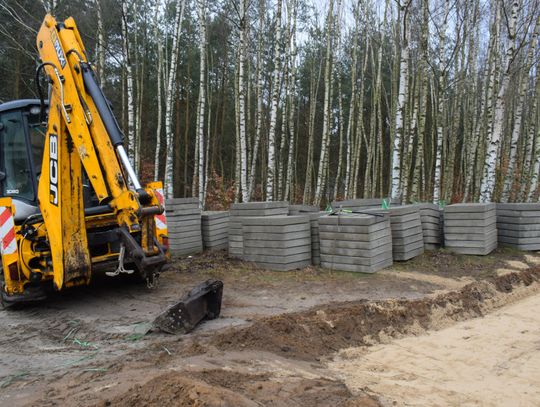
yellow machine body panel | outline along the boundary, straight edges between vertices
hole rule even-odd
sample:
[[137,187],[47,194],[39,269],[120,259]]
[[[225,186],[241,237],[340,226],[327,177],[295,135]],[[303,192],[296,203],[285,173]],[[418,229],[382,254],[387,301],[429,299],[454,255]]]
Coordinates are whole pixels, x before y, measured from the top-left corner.
[[[14,221],[15,208],[11,198],[0,198],[0,211],[13,228],[15,251],[2,250],[2,300],[23,297],[36,288],[50,282],[56,290],[89,283],[96,268],[107,268],[110,275],[136,271],[151,284],[168,258],[168,243],[162,184],[158,181],[142,187],[123,147],[123,136],[109,105],[94,77],[92,65],[86,60],[86,52],[73,18],[58,23],[51,15],[47,15],[37,35],[37,45],[41,63],[37,72],[46,72],[50,85],[49,107],[43,143],[42,162],[34,165],[41,168],[37,191],[37,204],[39,211],[18,223]],[[40,105],[43,113],[43,98]]]

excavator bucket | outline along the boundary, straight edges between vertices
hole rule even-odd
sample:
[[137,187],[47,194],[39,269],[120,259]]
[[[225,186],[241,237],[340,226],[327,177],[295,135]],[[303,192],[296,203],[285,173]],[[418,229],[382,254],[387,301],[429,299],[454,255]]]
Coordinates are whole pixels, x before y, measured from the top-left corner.
[[206,319],[211,320],[219,317],[221,308],[223,284],[220,280],[207,280],[194,288],[177,303],[171,306],[156,318],[153,322],[153,326],[165,332],[173,334],[186,333],[191,331],[202,321]]

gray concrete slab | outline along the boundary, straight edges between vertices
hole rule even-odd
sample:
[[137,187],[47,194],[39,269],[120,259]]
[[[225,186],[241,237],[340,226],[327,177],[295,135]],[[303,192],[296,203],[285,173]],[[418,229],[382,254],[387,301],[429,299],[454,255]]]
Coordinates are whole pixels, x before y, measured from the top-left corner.
[[455,253],[467,255],[487,255],[497,248],[497,243],[495,243],[485,248],[481,248],[459,247],[455,247],[447,248],[451,251]]
[[496,244],[498,240],[497,238],[493,238],[485,241],[449,241],[445,239],[445,247],[452,248],[485,248],[489,247],[495,243]]
[[243,242],[243,247],[262,248],[274,248],[285,249],[289,247],[302,246],[311,245],[311,240],[307,238],[305,239],[300,239],[284,241],[279,241],[257,240],[247,240]]
[[262,262],[256,262],[256,266],[260,268],[269,270],[278,271],[291,271],[304,268],[310,266],[310,261],[308,260],[306,261],[296,262],[285,264],[266,263]]
[[288,211],[289,202],[285,201],[262,201],[257,202],[237,203],[231,204],[231,209],[237,210],[241,210],[246,209],[244,210],[255,209],[266,209],[283,208],[287,208],[287,213]]
[[497,222],[497,228],[500,229],[512,230],[529,231],[539,231],[540,229],[540,224],[527,224],[511,223]]
[[203,211],[201,216],[206,220],[212,220],[225,218],[229,218],[229,211]]
[[513,211],[515,210],[522,211],[520,210],[533,211],[540,211],[540,203],[499,203],[495,206],[497,206],[497,210],[509,210]]
[[306,261],[311,261],[311,255],[310,251],[305,253],[290,255],[261,255],[257,254],[247,255],[244,253],[243,257],[246,261],[276,264],[286,264],[299,262]]
[[321,261],[321,266],[328,269],[349,272],[372,273],[376,272],[387,267],[389,267],[393,264],[393,260],[387,260],[376,265],[370,266],[352,265],[342,264],[338,264],[326,263]]
[[444,213],[444,219],[446,223],[453,220],[485,220],[490,219],[496,217],[496,211],[488,211],[486,212],[472,212],[456,213],[458,212],[452,213]]
[[504,236],[518,238],[540,238],[540,230],[532,231],[510,230],[498,228],[498,235],[500,236]]
[[388,252],[392,253],[392,248],[390,244],[386,244],[377,248],[371,249],[353,249],[333,247],[325,247],[321,248],[320,252],[321,256],[330,256],[334,255],[338,256],[353,257],[370,258],[378,256]]
[[248,233],[270,233],[281,234],[286,235],[292,233],[306,232],[306,234],[311,235],[311,230],[308,224],[296,224],[298,225],[280,226],[243,226],[242,232],[244,235]]
[[296,232],[284,234],[276,233],[253,233],[249,232],[243,233],[244,240],[264,240],[262,241],[270,240],[274,240],[285,241],[297,239],[307,238],[311,238],[309,231],[305,231],[301,232]]
[[402,216],[412,214],[417,214],[419,215],[420,208],[418,205],[414,204],[408,204],[410,205],[406,205],[391,207],[389,209],[390,215],[391,217]]
[[374,249],[378,247],[392,243],[391,235],[380,239],[369,241],[364,242],[358,241],[350,241],[328,240],[321,240],[320,245],[321,251],[324,248],[334,248],[361,249]]
[[497,216],[497,222],[502,223],[516,224],[525,225],[540,224],[540,217],[520,217],[522,216],[517,217],[513,216],[514,217],[502,216]]
[[168,221],[167,223],[169,227],[174,226],[178,226],[183,227],[181,226],[190,227],[195,227],[200,228],[201,226],[200,219],[176,220],[167,219]]
[[376,240],[385,237],[391,237],[391,232],[387,229],[369,233],[350,233],[328,232],[320,231],[319,239],[320,241],[327,240],[333,241],[334,240],[339,241],[362,242],[367,242]]
[[420,226],[415,228],[413,228],[402,231],[398,230],[392,230],[392,238],[395,239],[403,239],[414,238],[418,237],[419,238],[423,238],[423,232]]
[[244,246],[243,251],[245,256],[250,256],[254,255],[261,256],[270,256],[285,257],[299,255],[308,253],[311,258],[311,245],[303,245],[284,249],[280,248],[258,248],[248,247]]
[[531,244],[540,244],[540,237],[526,238],[519,238],[504,236],[499,236],[498,240],[501,242],[513,244],[520,244],[524,245]]
[[512,217],[534,218],[540,218],[540,210],[523,210],[519,211],[511,210],[504,210],[498,209],[496,213],[497,213],[497,216]]
[[492,217],[485,220],[446,220],[444,226],[445,231],[449,227],[467,227],[471,228],[480,227],[488,227],[496,225],[496,217]]
[[338,215],[325,216],[320,217],[318,221],[319,227],[323,225],[332,225],[355,226],[368,226],[380,223],[388,222],[388,218],[389,218],[387,214],[379,216],[378,215],[360,214],[342,214]]
[[488,241],[494,238],[497,234],[497,230],[495,229],[485,233],[470,233],[456,234],[446,233],[444,236],[445,240],[458,241]]
[[262,217],[245,217],[241,218],[241,222],[243,226],[268,226],[277,226],[300,225],[310,225],[310,220],[308,216],[300,215],[295,216],[284,216]]
[[380,263],[385,261],[392,260],[392,254],[391,250],[380,255],[372,257],[357,257],[349,256],[331,255],[321,254],[321,262],[333,264],[341,264],[339,265],[348,264],[355,265],[372,266]]
[[461,213],[466,212],[483,212],[497,209],[495,203],[461,203],[459,204],[454,204],[445,206],[444,211],[446,213],[450,213],[457,212]]
[[408,252],[404,253],[393,253],[393,260],[396,261],[407,261],[415,257],[422,255],[424,252],[424,248],[423,246],[420,248],[418,248]]
[[299,215],[307,213],[317,213],[321,210],[318,206],[308,205],[289,205],[289,215]]
[[288,216],[288,208],[279,208],[261,209],[239,210],[231,209],[230,212],[231,217],[253,217],[276,216]]
[[424,243],[424,250],[427,251],[433,251],[438,250],[442,247],[441,246],[440,244],[428,243]]
[[201,210],[198,208],[174,208],[166,207],[165,212],[166,216],[178,216],[201,215]]
[[390,222],[393,223],[398,223],[417,222],[421,222],[419,213],[409,213],[411,214],[399,215],[394,215],[390,217]]
[[540,251],[540,244],[512,244],[504,242],[500,242],[500,245],[503,246],[508,247],[512,247],[519,250],[526,251]]
[[202,238],[202,234],[201,234],[200,230],[189,230],[185,229],[179,230],[174,230],[168,229],[168,235],[169,239],[183,238],[186,237],[198,237]]
[[408,242],[403,244],[397,243],[394,240],[392,246],[394,254],[395,253],[406,253],[410,251],[415,250],[418,248],[423,247],[424,243],[423,239],[413,242]]
[[320,226],[317,233],[326,232],[337,233],[360,234],[368,234],[377,232],[383,230],[389,230],[390,228],[388,222],[381,222],[368,226],[360,226],[338,225],[329,225],[325,224]]

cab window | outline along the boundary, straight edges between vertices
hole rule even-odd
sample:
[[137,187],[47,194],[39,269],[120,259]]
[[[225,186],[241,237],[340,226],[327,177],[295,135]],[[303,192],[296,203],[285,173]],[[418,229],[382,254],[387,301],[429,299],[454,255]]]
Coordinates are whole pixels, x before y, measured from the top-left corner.
[[5,174],[5,178],[2,184],[2,195],[23,198],[30,201],[35,201],[35,195],[30,164],[26,144],[25,121],[20,111],[4,112],[0,117],[1,127],[3,127],[0,133],[0,150],[2,169]]

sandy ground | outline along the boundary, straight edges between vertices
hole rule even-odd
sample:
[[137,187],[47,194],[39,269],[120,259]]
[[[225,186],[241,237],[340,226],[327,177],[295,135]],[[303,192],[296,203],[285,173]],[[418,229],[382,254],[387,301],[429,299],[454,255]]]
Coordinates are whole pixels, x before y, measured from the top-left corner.
[[330,371],[335,372],[353,392],[366,391],[379,395],[386,405],[419,406],[538,406],[540,399],[540,296],[536,294],[483,317],[459,323],[448,328],[417,337],[402,338],[386,345],[377,345],[370,348],[353,348],[344,350],[329,366]]
[[[479,316],[517,300],[513,295],[524,282],[537,288],[538,283],[512,277],[484,287],[482,282],[502,276],[526,273],[540,264],[540,255],[500,250],[489,257],[456,256],[444,251],[428,254],[372,275],[334,272],[313,268],[286,273],[258,269],[252,265],[228,260],[220,253],[175,261],[155,291],[122,279],[97,278],[92,287],[69,290],[35,306],[0,312],[0,405],[19,406],[35,405],[80,406],[109,405],[142,406],[148,405],[211,406],[376,406],[388,400],[407,401],[407,394],[395,394],[386,388],[376,389],[370,385],[354,385],[355,381],[383,380],[367,376],[341,376],[347,369],[358,370],[353,365],[378,348],[380,343],[406,336],[414,344],[427,329],[440,329],[432,310],[441,308],[450,312],[444,319],[448,325]],[[142,335],[149,321],[193,286],[208,278],[220,278],[225,285],[221,319],[206,322],[191,334],[177,337],[156,332]],[[528,335],[508,333],[508,346],[519,346]],[[345,359],[343,349],[361,345]],[[472,327],[467,334],[472,338],[482,334]],[[439,386],[448,380],[441,375],[436,379]],[[531,352],[531,366],[540,367]],[[419,374],[417,386],[425,385]],[[500,379],[511,380],[503,371]],[[444,295],[434,302],[429,298]],[[337,353],[339,359],[329,365]]]

